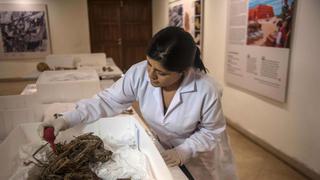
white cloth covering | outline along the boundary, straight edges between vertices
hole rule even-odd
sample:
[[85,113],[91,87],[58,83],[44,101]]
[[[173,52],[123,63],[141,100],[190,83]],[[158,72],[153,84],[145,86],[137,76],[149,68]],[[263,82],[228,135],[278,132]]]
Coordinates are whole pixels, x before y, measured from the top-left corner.
[[[123,135],[119,138],[115,137],[110,134],[106,135],[103,139],[104,144],[106,149],[112,150],[113,154],[110,160],[105,163],[101,163],[97,164],[91,166],[93,171],[102,179],[107,180],[116,180],[120,178],[130,178],[133,180],[152,180],[156,179],[153,176],[148,159],[144,153],[140,152],[137,148],[134,132],[134,127],[129,129],[124,129]],[[35,179],[29,171],[34,171],[34,165],[24,166],[23,163],[29,161],[36,161],[32,158],[32,154],[44,143],[39,141],[36,141],[20,146],[18,156],[15,160],[18,166],[14,173],[8,180],[18,180]],[[49,146],[47,146],[37,154],[37,158],[42,161],[46,160],[46,154],[51,151]],[[59,141],[62,141],[70,139],[70,136],[59,136]]]

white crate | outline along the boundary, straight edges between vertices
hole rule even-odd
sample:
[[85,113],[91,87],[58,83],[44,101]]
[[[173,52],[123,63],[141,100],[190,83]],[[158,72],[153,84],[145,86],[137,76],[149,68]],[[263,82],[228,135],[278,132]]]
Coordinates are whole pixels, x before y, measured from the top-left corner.
[[45,62],[49,65],[50,68],[55,70],[64,69],[72,69],[83,70],[92,69],[96,70],[99,76],[103,79],[107,79],[120,78],[123,73],[117,66],[114,62],[112,58],[110,57],[107,58],[105,53],[83,53],[81,54],[56,54],[48,55]]
[[37,89],[36,84],[27,84],[26,86],[20,94],[23,95],[31,95],[36,93],[37,91]]
[[86,67],[97,66],[102,67],[107,65],[107,61],[105,53],[91,53],[89,54],[71,54],[74,58],[76,66],[79,67],[83,67],[88,66]]
[[64,71],[46,71],[41,74],[36,83],[37,85],[37,91],[39,98],[42,103],[67,102],[72,102],[77,101],[84,98],[89,98],[101,90],[100,85],[99,78],[95,70],[66,70]]
[[[87,132],[92,132],[96,135],[103,139],[107,136],[111,134],[116,139],[123,136],[124,133],[132,128],[133,125],[136,128],[133,133],[137,133],[138,142],[140,151],[144,153],[147,157],[149,161],[151,168],[152,173],[156,180],[173,180],[172,176],[168,168],[162,158],[159,152],[150,138],[145,131],[145,130],[140,124],[137,119],[132,116],[124,115],[108,118],[104,118],[83,127],[79,126],[73,128],[63,132],[61,132],[56,141],[62,141]],[[0,161],[5,163],[0,163],[0,179],[8,179],[17,169],[18,164],[17,160],[19,156],[19,147],[20,147],[31,142],[39,142],[40,140],[37,134],[36,130],[39,124],[37,123],[29,123],[27,124],[23,124],[19,126],[11,132],[9,136],[3,142],[0,146]]]
[[74,55],[77,69],[95,69],[97,72],[100,78],[105,79],[120,78],[123,73],[110,57],[106,58],[104,54],[102,53],[98,53],[94,54],[78,54]]
[[107,61],[105,53],[82,53],[80,54],[52,54],[47,56],[45,61],[49,66],[49,67],[53,69],[62,68],[70,68],[89,67],[94,67],[94,68],[98,67],[102,67],[107,65]]
[[41,106],[39,101],[38,100],[38,96],[35,94],[32,94],[28,95],[18,95],[0,96],[0,141],[4,139],[10,132],[13,129],[18,125],[22,123],[31,122],[38,122],[42,120],[42,106]]
[[51,69],[68,68],[75,68],[75,64],[74,57],[72,55],[64,54],[52,54],[47,56],[45,61]]
[[100,83],[101,89],[103,90],[112,86],[115,82],[113,80],[107,79],[105,80],[101,80]]

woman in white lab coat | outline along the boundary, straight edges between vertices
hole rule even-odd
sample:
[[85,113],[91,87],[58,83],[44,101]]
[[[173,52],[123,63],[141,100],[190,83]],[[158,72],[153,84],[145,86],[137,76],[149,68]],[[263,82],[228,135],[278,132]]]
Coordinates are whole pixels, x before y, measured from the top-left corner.
[[194,179],[200,179],[231,180],[236,179],[236,176],[233,158],[226,133],[226,123],[222,112],[220,99],[221,93],[217,85],[213,79],[206,75],[206,69],[200,58],[200,52],[195,43],[191,35],[180,28],[174,27],[167,27],[155,34],[151,41],[147,50],[147,60],[141,62],[134,65],[127,71],[123,77],[110,87],[97,94],[94,98],[82,100],[78,102],[75,110],[70,112],[66,112],[60,117],[47,120],[39,126],[39,132],[42,137],[43,127],[51,126],[55,128],[55,136],[59,132],[80,123],[92,122],[102,117],[106,117],[115,116],[131,106],[133,101],[139,102],[141,112],[147,124],[155,134],[166,150],[162,154],[162,155],[168,166],[181,166],[189,171]]

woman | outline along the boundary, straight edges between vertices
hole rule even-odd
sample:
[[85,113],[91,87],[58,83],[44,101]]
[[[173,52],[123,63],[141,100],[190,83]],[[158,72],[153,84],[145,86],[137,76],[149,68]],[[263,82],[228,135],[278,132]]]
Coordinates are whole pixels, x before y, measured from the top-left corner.
[[206,75],[206,69],[200,58],[200,52],[195,43],[191,35],[180,28],[176,27],[167,27],[158,32],[152,39],[147,51],[147,60],[134,65],[127,71],[125,75],[109,88],[97,94],[94,98],[83,100],[77,103],[76,110],[69,112],[63,113],[63,116],[47,121],[40,125],[39,129],[40,135],[43,131],[43,127],[51,126],[55,128],[55,134],[81,122],[91,122],[107,116],[114,116],[120,113],[131,105],[134,100],[139,102],[141,112],[147,124],[157,136],[157,137],[166,150],[162,154],[163,158],[169,166],[185,165],[195,179],[225,179],[229,180],[236,179],[232,156],[225,130],[226,126],[221,107],[219,90],[213,79]]

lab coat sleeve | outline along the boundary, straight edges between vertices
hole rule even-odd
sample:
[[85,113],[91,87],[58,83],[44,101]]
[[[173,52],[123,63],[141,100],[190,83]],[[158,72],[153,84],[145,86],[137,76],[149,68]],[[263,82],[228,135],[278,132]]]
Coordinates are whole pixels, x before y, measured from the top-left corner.
[[220,137],[223,131],[225,131],[226,125],[221,106],[220,97],[218,92],[211,97],[207,98],[204,102],[204,105],[199,125],[198,130],[189,137],[181,144],[174,148],[178,151],[178,153],[183,163],[187,162],[191,157],[197,157],[198,153],[205,152],[213,150],[216,146],[219,141],[220,141]]
[[138,89],[134,79],[136,68],[132,67],[127,72],[127,73],[110,87],[100,92],[90,99],[85,99],[77,102],[75,110],[69,112],[63,113],[65,119],[69,125],[71,127],[82,122],[87,123],[92,122],[99,119],[103,117],[111,117],[121,113],[121,112],[129,107],[136,98],[137,90]]

